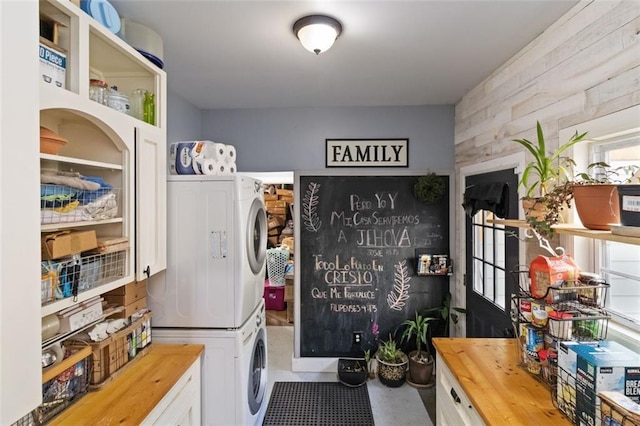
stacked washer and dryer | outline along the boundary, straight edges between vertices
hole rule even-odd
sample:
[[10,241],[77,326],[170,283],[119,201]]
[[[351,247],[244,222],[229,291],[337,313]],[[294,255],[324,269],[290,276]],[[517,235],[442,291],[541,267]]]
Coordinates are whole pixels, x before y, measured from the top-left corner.
[[153,313],[153,337],[155,342],[168,343],[199,343],[205,345],[202,379],[202,419],[204,425],[254,425],[258,420],[266,407],[267,371],[267,352],[265,306],[263,297],[267,238],[267,229],[262,183],[258,180],[238,174],[224,176],[194,175],[169,175],[167,181],[167,271],[151,279],[148,286],[148,303]]

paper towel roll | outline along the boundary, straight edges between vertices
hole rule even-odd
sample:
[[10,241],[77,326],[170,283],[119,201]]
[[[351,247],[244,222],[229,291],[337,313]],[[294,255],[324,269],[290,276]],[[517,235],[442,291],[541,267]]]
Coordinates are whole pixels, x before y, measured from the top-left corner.
[[169,160],[170,172],[173,174],[194,174],[191,153],[195,142],[190,141],[188,142],[175,142],[170,145]]
[[229,163],[225,164],[225,170],[223,174],[228,175],[235,174],[236,172],[236,165],[234,161],[233,163]]
[[236,161],[236,150],[234,146],[230,145],[226,145],[226,149],[225,162],[229,164],[231,163],[235,163]]
[[222,161],[226,158],[227,152],[225,144],[209,141],[206,147],[205,158],[213,159],[215,160]]

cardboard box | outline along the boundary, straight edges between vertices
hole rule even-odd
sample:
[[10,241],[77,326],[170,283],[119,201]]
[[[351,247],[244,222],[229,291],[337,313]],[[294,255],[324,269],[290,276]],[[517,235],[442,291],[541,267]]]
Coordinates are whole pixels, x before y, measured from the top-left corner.
[[292,323],[294,322],[294,305],[293,301],[289,301],[291,302],[287,302],[287,322]]
[[108,292],[103,295],[104,299],[111,303],[116,303],[123,306],[128,306],[141,299],[146,297],[146,280],[133,282]]
[[124,310],[113,315],[109,318],[128,318],[135,313],[147,307],[146,296],[128,305],[124,305]]
[[287,197],[293,197],[294,195],[294,191],[290,189],[276,189],[276,193],[279,197],[280,199],[282,196]]
[[264,199],[265,203],[268,201],[278,200],[278,195],[276,194],[271,194],[265,193],[264,195]]
[[576,399],[576,418],[580,424],[596,425],[602,417],[600,410],[600,398],[596,395],[602,391],[616,391],[628,397],[635,402],[640,402],[640,355],[620,344],[612,341],[603,341],[597,346],[582,345],[574,347],[577,354]]
[[77,330],[101,318],[103,313],[102,306],[102,298],[97,297],[65,310],[61,311],[58,315],[60,323],[60,333],[65,333]]
[[289,284],[289,280],[287,280],[285,286],[284,300],[287,301],[293,300],[294,296],[294,288],[293,284]]
[[66,55],[40,42],[39,47],[39,56],[41,76],[44,82],[64,89],[66,85]]
[[72,231],[68,230],[43,235],[41,239],[41,256],[42,260],[57,259],[93,249],[97,247],[97,240],[95,230],[85,231]]

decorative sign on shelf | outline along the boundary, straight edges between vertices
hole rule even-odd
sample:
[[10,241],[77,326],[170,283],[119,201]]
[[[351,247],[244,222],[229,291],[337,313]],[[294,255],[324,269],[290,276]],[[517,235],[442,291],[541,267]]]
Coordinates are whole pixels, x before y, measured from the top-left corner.
[[379,139],[369,140],[347,139],[326,139],[326,167],[408,167],[408,139]]

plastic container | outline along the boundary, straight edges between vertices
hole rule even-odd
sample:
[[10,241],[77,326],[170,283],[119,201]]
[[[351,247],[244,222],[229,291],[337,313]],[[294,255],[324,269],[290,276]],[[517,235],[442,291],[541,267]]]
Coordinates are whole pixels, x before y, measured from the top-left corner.
[[284,300],[284,286],[275,286],[265,285],[264,290],[264,296],[266,309],[269,310],[281,311],[286,309],[286,304]]
[[640,184],[626,184],[617,186],[619,198],[620,212],[620,221],[621,225],[626,226],[640,227]]
[[130,105],[128,96],[124,95],[118,91],[117,86],[113,86],[109,92],[107,101],[107,105],[111,108],[123,113],[129,114],[130,110]]
[[147,123],[152,124],[150,125],[155,125],[155,95],[147,91],[145,93],[145,97],[143,107],[143,120]]
[[126,18],[121,19],[121,29],[118,35],[130,45],[140,52],[143,56],[155,65],[162,69],[164,65],[163,60],[163,41],[159,34],[150,28],[146,26]]
[[120,17],[116,9],[106,0],[81,0],[80,5],[81,9],[109,30],[115,34],[119,32],[121,28],[121,24]]

